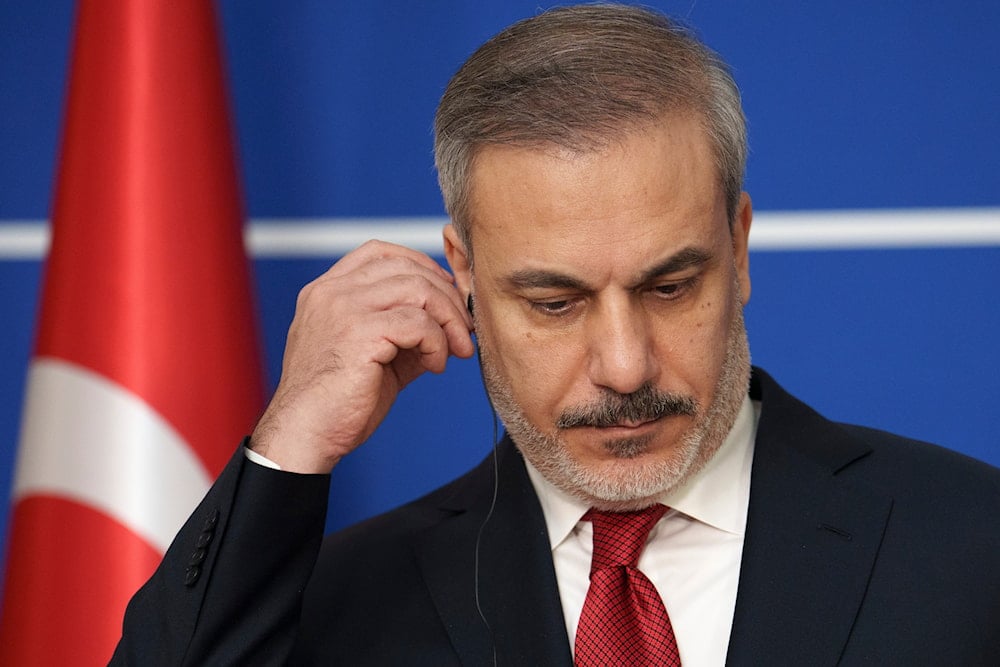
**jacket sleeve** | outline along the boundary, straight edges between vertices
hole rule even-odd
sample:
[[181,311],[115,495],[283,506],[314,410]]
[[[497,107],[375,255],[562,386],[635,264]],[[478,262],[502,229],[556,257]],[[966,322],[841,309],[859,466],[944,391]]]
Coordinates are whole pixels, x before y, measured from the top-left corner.
[[330,475],[303,475],[273,470],[247,461],[241,447],[175,538],[153,576],[132,598],[125,613],[122,636],[110,665],[283,665],[296,637],[303,592],[315,563],[323,535]]

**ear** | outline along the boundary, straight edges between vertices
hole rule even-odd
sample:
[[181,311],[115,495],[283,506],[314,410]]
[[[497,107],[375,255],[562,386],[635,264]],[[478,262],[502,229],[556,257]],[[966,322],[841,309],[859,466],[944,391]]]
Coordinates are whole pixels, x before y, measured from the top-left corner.
[[447,224],[443,230],[444,252],[452,272],[455,278],[456,284],[464,299],[472,293],[472,274],[468,251],[460,239],[457,231],[452,224]]
[[748,241],[752,220],[752,205],[750,197],[746,192],[742,192],[740,198],[732,225],[731,231],[733,242],[734,260],[741,291],[740,297],[743,305],[748,303],[751,292],[751,284],[749,270],[749,262]]

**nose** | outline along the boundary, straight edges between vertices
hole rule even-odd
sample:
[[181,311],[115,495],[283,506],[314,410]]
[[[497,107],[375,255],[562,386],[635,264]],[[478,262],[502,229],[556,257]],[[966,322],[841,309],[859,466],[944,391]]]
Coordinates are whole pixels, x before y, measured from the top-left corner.
[[648,316],[640,305],[627,298],[605,303],[588,313],[588,370],[590,379],[593,384],[624,394],[632,393],[654,379],[659,371],[659,367],[655,352],[653,331]]

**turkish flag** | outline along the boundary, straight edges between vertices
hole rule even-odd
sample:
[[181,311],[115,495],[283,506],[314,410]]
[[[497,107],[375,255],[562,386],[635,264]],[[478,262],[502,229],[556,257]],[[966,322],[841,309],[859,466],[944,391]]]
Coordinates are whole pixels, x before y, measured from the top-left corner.
[[215,17],[210,0],[83,0],[78,4],[65,125],[54,204],[52,243],[46,267],[36,350],[31,363],[15,479],[9,552],[0,625],[0,665],[96,665],[108,662],[120,633],[123,613],[129,597],[152,573],[173,536],[255,421],[263,400],[261,357],[242,232],[242,211]]

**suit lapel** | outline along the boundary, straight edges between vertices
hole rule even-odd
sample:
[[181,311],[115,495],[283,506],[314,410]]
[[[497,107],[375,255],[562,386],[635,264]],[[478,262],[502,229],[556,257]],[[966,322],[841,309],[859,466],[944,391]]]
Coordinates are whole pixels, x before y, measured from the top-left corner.
[[870,452],[867,447],[787,394],[764,373],[756,372],[752,393],[759,392],[763,407],[755,446],[748,520],[734,621],[727,663],[731,665],[786,664],[835,665],[845,645],[866,589],[890,512],[891,499],[837,475]]
[[494,485],[494,460],[490,456],[443,506],[457,514],[427,531],[416,544],[417,556],[429,590],[463,664],[493,665],[494,647],[497,664],[571,665],[571,657],[543,514],[519,454],[507,438],[497,448],[499,480],[496,504],[488,520]]

